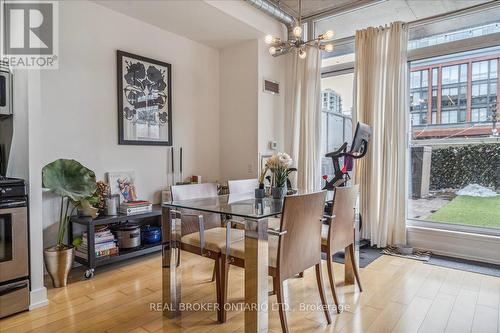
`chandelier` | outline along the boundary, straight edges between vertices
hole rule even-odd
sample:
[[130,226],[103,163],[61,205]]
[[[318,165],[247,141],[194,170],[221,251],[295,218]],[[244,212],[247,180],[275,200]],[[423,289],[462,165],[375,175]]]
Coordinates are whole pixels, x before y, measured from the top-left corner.
[[271,35],[266,35],[265,40],[266,44],[270,45],[269,52],[271,55],[276,57],[290,52],[294,49],[298,49],[298,54],[301,59],[305,59],[307,55],[307,48],[316,47],[323,51],[329,52],[333,51],[333,43],[330,42],[334,34],[332,30],[329,30],[319,35],[315,38],[310,40],[303,40],[303,31],[301,22],[302,16],[302,0],[298,0],[299,8],[299,16],[295,26],[289,35],[288,40],[282,42],[279,37],[275,37]]

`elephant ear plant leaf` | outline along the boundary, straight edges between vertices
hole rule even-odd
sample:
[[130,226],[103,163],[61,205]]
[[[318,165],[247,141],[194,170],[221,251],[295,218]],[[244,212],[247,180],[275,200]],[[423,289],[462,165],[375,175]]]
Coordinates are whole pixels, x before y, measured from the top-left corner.
[[[76,207],[81,206],[81,203],[93,196],[97,189],[95,173],[75,160],[67,159],[59,159],[46,165],[42,170],[42,176],[43,188],[61,197],[60,215],[56,249],[62,249],[66,246],[63,243],[66,230],[69,218]],[[73,209],[69,213],[70,204],[73,204]]]

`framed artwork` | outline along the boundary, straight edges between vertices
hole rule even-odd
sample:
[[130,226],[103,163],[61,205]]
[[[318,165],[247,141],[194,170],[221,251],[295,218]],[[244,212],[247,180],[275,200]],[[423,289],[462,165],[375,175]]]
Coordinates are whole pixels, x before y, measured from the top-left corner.
[[119,145],[155,145],[172,146],[172,88],[171,83],[172,79],[171,64],[121,51],[117,51],[118,112]]
[[108,172],[107,175],[110,192],[111,195],[120,195],[120,203],[124,202],[137,201],[137,193],[135,185],[135,171],[119,171],[117,172]]
[[260,157],[259,170],[258,174],[260,178],[260,176],[268,160],[268,159],[272,157],[272,154],[261,154]]

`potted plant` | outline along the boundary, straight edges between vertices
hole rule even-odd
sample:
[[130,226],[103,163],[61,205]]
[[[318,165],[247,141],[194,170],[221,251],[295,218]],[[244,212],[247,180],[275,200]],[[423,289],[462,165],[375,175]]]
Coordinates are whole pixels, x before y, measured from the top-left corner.
[[273,186],[271,190],[273,198],[280,199],[284,197],[287,191],[287,180],[289,175],[294,169],[290,168],[291,163],[292,165],[292,160],[288,154],[284,153],[277,153],[270,158],[266,164],[266,165],[271,171],[273,175]]
[[53,282],[54,287],[61,287],[66,286],[68,275],[73,263],[74,253],[74,246],[63,243],[69,219],[75,209],[79,208],[91,215],[96,216],[96,210],[91,204],[89,200],[95,195],[97,189],[95,173],[74,160],[64,159],[59,159],[46,165],[42,170],[42,178],[44,190],[52,192],[61,197],[58,232],[56,245],[45,249],[44,252],[44,261],[48,272]]

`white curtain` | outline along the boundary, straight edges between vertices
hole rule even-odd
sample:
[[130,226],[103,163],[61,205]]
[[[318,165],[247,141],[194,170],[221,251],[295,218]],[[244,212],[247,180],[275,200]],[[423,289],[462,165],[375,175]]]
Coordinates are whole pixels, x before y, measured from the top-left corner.
[[356,168],[356,181],[360,186],[360,210],[363,220],[362,237],[371,239],[371,244],[380,247],[395,244],[406,244],[406,178],[408,106],[407,59],[407,47],[408,33],[407,26],[400,22],[394,22],[389,27],[369,28],[356,32],[356,60],[355,64],[356,110],[357,121],[369,124],[372,128],[372,134],[369,145],[369,151],[366,157],[358,162]]
[[287,78],[288,96],[287,100],[290,101],[287,107],[286,115],[287,119],[287,130],[291,134],[289,138],[287,148],[298,170],[296,176],[296,187],[300,189],[311,190],[318,190],[321,186],[321,159],[320,155],[321,133],[320,92],[320,76],[321,59],[320,52],[316,47],[307,48],[307,54],[306,59],[299,59],[297,51],[288,55],[287,64],[288,77]]

